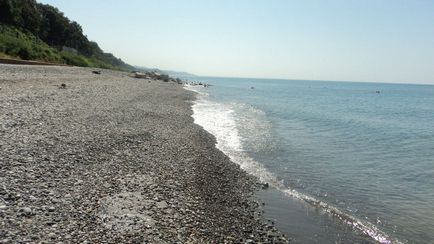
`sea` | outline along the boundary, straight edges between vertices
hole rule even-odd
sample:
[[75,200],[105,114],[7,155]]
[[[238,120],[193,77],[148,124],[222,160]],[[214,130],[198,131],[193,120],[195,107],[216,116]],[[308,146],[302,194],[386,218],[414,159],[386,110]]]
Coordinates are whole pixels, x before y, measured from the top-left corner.
[[258,192],[258,199],[265,203],[264,216],[292,239],[292,243],[434,243],[434,86],[429,85],[294,80],[201,77],[194,77],[194,81],[211,84],[207,87],[186,85],[186,89],[197,91],[197,100],[193,103],[194,121],[217,138],[217,147],[250,174],[269,184],[269,189]]

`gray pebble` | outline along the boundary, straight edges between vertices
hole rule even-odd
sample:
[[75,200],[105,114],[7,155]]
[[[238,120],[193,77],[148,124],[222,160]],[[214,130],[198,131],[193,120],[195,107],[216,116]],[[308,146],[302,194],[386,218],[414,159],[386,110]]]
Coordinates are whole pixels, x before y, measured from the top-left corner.
[[0,65],[0,88],[0,118],[4,122],[0,127],[1,182],[0,187],[0,235],[11,243],[31,242],[40,243],[66,242],[85,243],[242,243],[247,241],[277,243],[287,242],[271,224],[265,222],[260,213],[260,205],[253,201],[255,192],[260,186],[258,179],[248,175],[215,147],[215,138],[193,122],[191,105],[196,95],[176,83],[132,78],[129,73],[108,70],[104,70],[104,75],[93,75],[90,68],[44,66]]

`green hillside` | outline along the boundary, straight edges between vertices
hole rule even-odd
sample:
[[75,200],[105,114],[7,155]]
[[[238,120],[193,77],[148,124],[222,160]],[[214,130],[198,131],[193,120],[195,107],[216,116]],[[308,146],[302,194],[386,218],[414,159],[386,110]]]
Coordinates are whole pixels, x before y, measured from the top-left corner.
[[120,59],[109,53],[102,52],[97,43],[91,41],[84,35],[81,27],[77,22],[71,21],[61,12],[56,8],[49,5],[40,4],[33,0],[0,0],[0,56],[7,56],[28,60],[35,60],[89,67],[94,67],[129,70],[134,68],[127,64]]

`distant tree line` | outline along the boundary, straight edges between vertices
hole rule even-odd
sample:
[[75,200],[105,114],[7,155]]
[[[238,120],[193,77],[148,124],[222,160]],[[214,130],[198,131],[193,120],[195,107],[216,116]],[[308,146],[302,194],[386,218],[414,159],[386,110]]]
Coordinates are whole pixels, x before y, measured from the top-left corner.
[[83,33],[82,27],[76,21],[71,21],[58,9],[50,5],[37,3],[35,0],[0,0],[0,23],[15,27],[23,31],[29,32],[51,46],[60,49],[64,46],[76,49],[81,54],[87,57],[93,57],[117,67],[133,68],[126,64],[120,59],[109,53],[104,53],[100,48],[96,42],[89,41],[87,37]]

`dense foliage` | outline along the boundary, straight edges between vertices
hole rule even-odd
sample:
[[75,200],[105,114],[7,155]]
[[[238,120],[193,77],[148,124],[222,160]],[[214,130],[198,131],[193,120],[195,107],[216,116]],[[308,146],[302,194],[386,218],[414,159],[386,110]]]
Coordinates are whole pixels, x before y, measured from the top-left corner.
[[[38,3],[34,0],[0,0],[0,24],[15,28],[17,44],[16,51],[24,50],[22,54],[17,55],[13,52],[4,52],[10,55],[17,56],[26,59],[40,59],[48,61],[54,61],[69,60],[78,59],[75,54],[71,53],[60,55],[59,60],[55,55],[45,55],[44,52],[49,52],[56,48],[60,54],[63,47],[73,48],[77,50],[78,54],[83,55],[82,59],[91,60],[98,63],[126,69],[131,69],[133,68],[109,53],[104,53],[100,48],[97,43],[91,41],[84,35],[81,27],[77,22],[69,20],[63,13],[53,6]],[[5,31],[6,27],[3,28],[0,45],[9,45],[13,38],[10,28]],[[24,53],[26,49],[35,51],[27,57]],[[49,45],[52,49],[47,49]],[[44,41],[48,46],[43,44]],[[87,62],[80,62],[84,64]]]
[[18,57],[25,60],[36,60],[56,63],[60,63],[78,66],[106,68],[113,69],[129,69],[123,66],[116,66],[103,61],[93,56],[89,57],[82,55],[61,51],[51,47],[30,33],[25,33],[13,27],[0,24],[0,58]]

